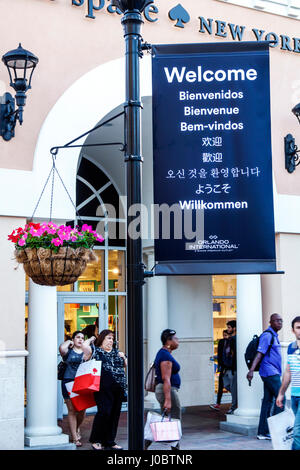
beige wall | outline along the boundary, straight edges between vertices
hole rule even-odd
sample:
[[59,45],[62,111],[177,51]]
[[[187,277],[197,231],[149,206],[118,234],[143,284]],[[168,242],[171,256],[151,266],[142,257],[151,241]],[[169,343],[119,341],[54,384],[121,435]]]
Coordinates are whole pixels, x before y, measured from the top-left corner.
[[280,336],[281,341],[287,342],[293,340],[293,336],[291,332],[291,322],[294,317],[300,315],[300,306],[299,302],[300,282],[299,270],[300,264],[300,236],[292,234],[283,234],[277,235],[277,269],[285,272],[285,275],[276,275],[262,276],[263,303],[264,323],[264,327],[267,327],[267,322],[271,313],[278,313],[282,315],[284,321]]
[[[28,98],[24,114],[24,125],[16,129],[16,138],[9,142],[0,141],[0,168],[32,169],[34,151],[40,129],[47,115],[60,96],[80,77],[98,65],[122,56],[124,52],[124,44],[120,16],[109,13],[104,9],[95,13],[96,19],[86,18],[86,2],[80,7],[72,6],[71,1],[61,0],[14,0],[0,3],[0,17],[6,19],[1,28],[1,55],[17,46],[19,42],[38,56],[40,61],[33,77],[33,88],[28,93]],[[266,31],[296,37],[300,36],[300,21],[247,8],[240,7],[215,0],[203,0],[199,2],[192,0],[182,0],[181,4],[186,8],[192,20],[182,28],[174,27],[174,23],[168,17],[169,10],[177,5],[175,0],[155,0],[155,5],[159,8],[158,21],[154,23],[145,22],[142,30],[144,39],[152,43],[223,42],[232,39],[228,31],[228,38],[219,38],[213,35],[199,33],[199,16],[221,20],[230,23],[246,26],[243,40],[255,40],[252,28],[262,29]],[[278,47],[270,50],[271,60],[272,122],[273,163],[275,172],[275,178],[278,192],[288,194],[300,194],[300,171],[288,174],[284,168],[283,137],[291,131],[300,142],[299,125],[290,110],[300,99],[299,67],[300,55],[282,50]],[[6,68],[0,66],[0,89],[5,84],[9,90]],[[101,106],[101,102],[94,105]]]
[[0,217],[0,247],[1,259],[0,282],[1,314],[1,328],[0,339],[2,343],[2,349],[11,350],[23,350],[25,345],[24,343],[25,333],[25,274],[22,266],[17,264],[14,258],[14,247],[13,243],[7,240],[7,236],[16,228],[22,226],[26,223],[25,219],[18,218]]
[[213,354],[213,342],[212,338],[197,338],[179,338],[180,346],[174,353],[174,357],[180,364],[180,368],[181,385],[179,393],[180,401],[182,406],[195,406],[206,405],[214,402],[214,366],[210,358]]

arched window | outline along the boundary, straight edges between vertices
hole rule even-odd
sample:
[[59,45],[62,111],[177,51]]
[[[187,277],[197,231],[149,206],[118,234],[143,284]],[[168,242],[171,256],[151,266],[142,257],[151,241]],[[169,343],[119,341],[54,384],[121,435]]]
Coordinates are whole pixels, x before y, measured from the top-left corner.
[[[90,225],[101,234],[105,239],[105,245],[112,246],[125,247],[126,221],[124,215],[123,205],[117,190],[112,182],[100,167],[90,157],[82,155],[80,159],[78,167],[76,186],[76,203],[77,211],[82,221]],[[78,216],[75,223],[80,223]]]

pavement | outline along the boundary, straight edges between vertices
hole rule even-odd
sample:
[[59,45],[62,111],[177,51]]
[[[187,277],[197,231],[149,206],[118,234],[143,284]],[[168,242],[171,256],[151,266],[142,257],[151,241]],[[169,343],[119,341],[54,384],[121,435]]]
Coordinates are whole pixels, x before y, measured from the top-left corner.
[[[272,445],[271,441],[264,441],[257,440],[256,436],[247,436],[220,430],[219,425],[221,421],[226,421],[226,412],[231,405],[225,404],[221,406],[220,411],[216,411],[206,406],[188,407],[183,410],[182,419],[182,424],[183,436],[180,443],[181,450],[247,450],[264,450],[272,450]],[[75,450],[91,450],[91,446],[89,442],[89,437],[94,417],[93,415],[88,415],[81,427],[82,441],[82,447]],[[122,412],[119,424],[116,442],[125,449],[128,449],[127,434],[127,412]],[[170,447],[161,443],[153,443],[149,449],[154,451],[159,450],[170,450]],[[67,416],[58,423],[62,428],[64,433],[69,434],[69,430]]]

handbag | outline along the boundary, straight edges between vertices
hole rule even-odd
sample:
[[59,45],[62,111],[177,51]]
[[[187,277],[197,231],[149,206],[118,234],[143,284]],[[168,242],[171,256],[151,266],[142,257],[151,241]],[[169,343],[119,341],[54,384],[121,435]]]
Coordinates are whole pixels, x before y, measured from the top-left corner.
[[180,420],[176,419],[171,419],[171,416],[168,418],[163,415],[159,421],[149,423],[152,433],[154,442],[160,442],[165,441],[170,442],[175,441],[179,441],[182,435],[181,426]]
[[57,367],[57,379],[59,380],[63,380],[65,371],[66,371],[67,365],[67,363],[62,360],[63,361],[60,361]]
[[155,366],[154,361],[150,366],[150,367],[146,375],[144,388],[145,388],[146,391],[154,392],[155,391],[156,381]]
[[59,380],[63,380],[65,372],[67,367],[67,363],[65,362],[69,354],[70,350],[69,350],[65,356],[62,359],[59,363],[57,367],[57,379]]

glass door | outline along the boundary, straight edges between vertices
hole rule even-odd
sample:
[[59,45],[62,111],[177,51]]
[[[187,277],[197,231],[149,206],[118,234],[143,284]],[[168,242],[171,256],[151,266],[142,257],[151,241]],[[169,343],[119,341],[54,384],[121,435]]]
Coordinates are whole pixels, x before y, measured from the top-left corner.
[[[76,295],[73,294],[58,296],[58,346],[65,341],[72,338],[72,334],[78,330],[82,330],[88,326],[96,326],[97,321],[99,326],[99,331],[107,327],[107,315],[106,310],[105,295],[94,294],[87,294],[87,293]],[[58,418],[62,419],[63,415],[67,415],[67,409],[64,403],[61,391],[61,382],[58,380]],[[62,359],[58,351],[58,362]],[[95,408],[91,408],[88,412],[95,412]]]

